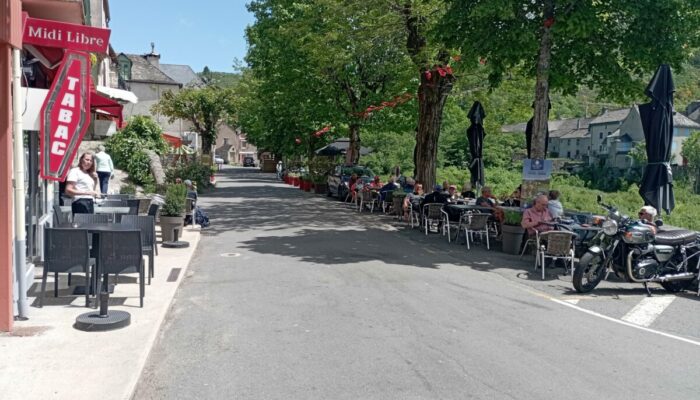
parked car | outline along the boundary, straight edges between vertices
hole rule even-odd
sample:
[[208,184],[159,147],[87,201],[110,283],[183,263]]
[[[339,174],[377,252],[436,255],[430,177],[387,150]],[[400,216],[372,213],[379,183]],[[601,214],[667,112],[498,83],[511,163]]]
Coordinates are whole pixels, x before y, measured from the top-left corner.
[[243,161],[243,166],[246,167],[255,167],[255,161],[253,157],[245,157]]
[[363,166],[346,166],[338,165],[327,178],[328,188],[327,196],[335,196],[342,201],[346,198],[349,191],[349,181],[352,174],[355,173],[358,177],[362,178],[365,183],[370,183],[375,174],[368,168]]

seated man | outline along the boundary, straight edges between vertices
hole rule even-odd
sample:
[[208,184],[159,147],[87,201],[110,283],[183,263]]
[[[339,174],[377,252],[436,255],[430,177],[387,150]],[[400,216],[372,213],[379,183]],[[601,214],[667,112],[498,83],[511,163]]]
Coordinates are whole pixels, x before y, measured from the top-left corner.
[[456,203],[458,196],[456,189],[457,189],[455,185],[450,185],[447,190],[447,195],[445,201],[447,203]]
[[656,209],[651,206],[643,206],[640,210],[638,214],[640,221],[641,221],[648,224],[655,225],[656,218],[657,214]]
[[550,190],[548,196],[549,199],[548,208],[553,218],[560,218],[564,216],[564,211],[562,203],[558,200],[560,196],[559,192],[555,190]]
[[538,232],[543,232],[553,230],[553,227],[546,223],[553,222],[554,219],[548,209],[548,198],[544,195],[539,195],[535,200],[534,206],[526,210],[523,214],[521,225],[523,228],[527,229],[529,235],[534,236]]
[[489,208],[497,221],[502,224],[504,220],[504,213],[502,209],[497,205],[498,203],[493,195],[490,187],[484,186],[482,189],[482,195],[476,199],[476,205]]
[[425,199],[423,203],[424,204],[439,203],[444,204],[446,201],[446,197],[444,193],[441,191],[443,190],[442,186],[438,184],[439,185],[435,185],[434,190],[433,192],[425,196]]
[[395,183],[395,179],[392,175],[392,177],[390,177],[388,183],[383,186],[379,189],[381,201],[384,201],[388,192],[392,192],[399,186]]

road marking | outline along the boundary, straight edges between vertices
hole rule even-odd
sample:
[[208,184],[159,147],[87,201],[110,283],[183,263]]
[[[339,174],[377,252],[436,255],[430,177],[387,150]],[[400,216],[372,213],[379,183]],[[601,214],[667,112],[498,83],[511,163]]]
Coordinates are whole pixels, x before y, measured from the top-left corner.
[[675,300],[676,296],[655,296],[653,297],[646,297],[641,301],[624,316],[620,319],[624,321],[646,327],[650,326],[663,311]]
[[565,301],[571,304],[575,304],[574,305],[579,303],[580,299],[570,299],[566,300],[562,300]]
[[504,277],[497,275],[493,276],[500,278],[505,284],[544,299],[550,300],[556,303],[605,320],[633,328],[690,344],[700,347],[700,341],[697,341],[683,337],[667,333],[650,328],[638,325],[625,321],[611,317],[592,311],[566,301],[555,298],[547,294],[530,287],[510,281]]

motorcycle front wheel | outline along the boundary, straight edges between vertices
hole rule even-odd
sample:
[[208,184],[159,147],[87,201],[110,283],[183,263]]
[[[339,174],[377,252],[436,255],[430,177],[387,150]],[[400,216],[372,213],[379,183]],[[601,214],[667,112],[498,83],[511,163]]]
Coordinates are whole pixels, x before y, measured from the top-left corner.
[[575,270],[572,281],[576,291],[580,293],[587,293],[594,289],[599,283],[605,275],[605,267],[603,257],[599,254],[587,252],[580,259],[579,264]]

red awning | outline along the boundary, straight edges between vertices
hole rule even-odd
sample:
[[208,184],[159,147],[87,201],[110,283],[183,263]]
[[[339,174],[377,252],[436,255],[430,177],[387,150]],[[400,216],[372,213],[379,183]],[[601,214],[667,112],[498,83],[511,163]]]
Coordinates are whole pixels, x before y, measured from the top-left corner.
[[100,111],[103,113],[113,117],[118,120],[118,125],[120,128],[123,124],[123,118],[122,114],[123,106],[117,102],[113,100],[103,96],[95,91],[91,91],[90,96],[90,102],[91,110],[96,111]]
[[180,137],[172,135],[166,133],[162,133],[162,137],[172,145],[173,147],[178,148],[182,146],[182,140]]

